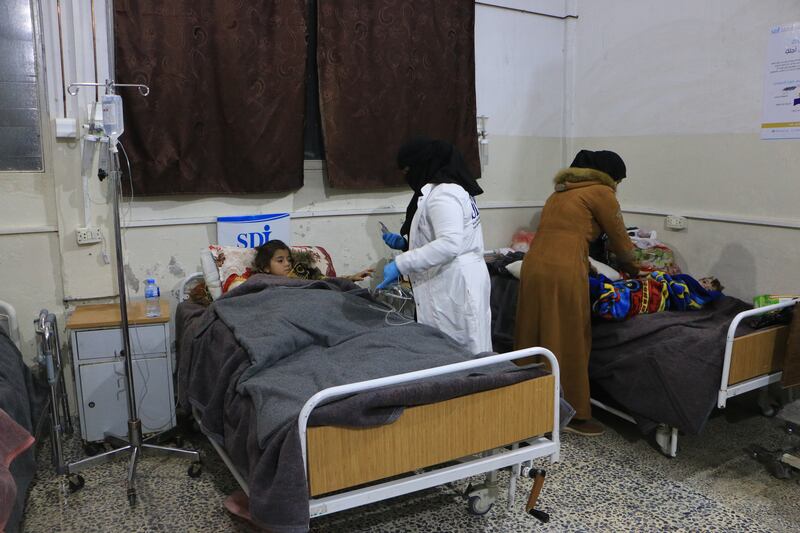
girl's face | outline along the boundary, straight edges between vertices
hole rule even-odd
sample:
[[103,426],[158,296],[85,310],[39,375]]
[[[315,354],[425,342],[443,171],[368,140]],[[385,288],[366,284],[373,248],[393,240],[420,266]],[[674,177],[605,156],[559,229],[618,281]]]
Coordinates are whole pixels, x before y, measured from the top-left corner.
[[288,276],[292,269],[292,263],[289,251],[284,249],[281,249],[276,251],[270,261],[268,273],[281,276]]

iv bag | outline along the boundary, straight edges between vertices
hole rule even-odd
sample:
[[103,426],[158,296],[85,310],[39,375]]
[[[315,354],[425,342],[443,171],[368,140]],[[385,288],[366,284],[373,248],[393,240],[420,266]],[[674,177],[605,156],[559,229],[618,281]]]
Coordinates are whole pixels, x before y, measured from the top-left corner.
[[107,94],[102,97],[102,105],[103,127],[104,132],[110,139],[111,146],[115,146],[117,139],[121,136],[124,131],[123,110],[121,96],[114,94]]

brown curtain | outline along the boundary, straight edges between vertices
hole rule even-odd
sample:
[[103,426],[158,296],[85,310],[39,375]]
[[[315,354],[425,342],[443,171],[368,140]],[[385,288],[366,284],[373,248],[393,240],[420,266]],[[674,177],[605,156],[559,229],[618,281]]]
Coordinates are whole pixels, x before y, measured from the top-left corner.
[[332,187],[362,189],[404,185],[403,175],[396,168],[395,157],[400,144],[413,134],[421,134],[450,141],[460,148],[475,176],[479,174],[474,73],[474,0],[318,0],[318,62],[321,112],[329,183]]
[[116,0],[115,4],[115,65],[117,82],[149,84],[151,94],[143,98],[133,90],[122,91],[125,108],[125,132],[121,139],[131,160],[134,195],[255,193],[296,189],[303,185],[303,134],[307,17],[305,0],[251,0],[243,3],[226,0]]

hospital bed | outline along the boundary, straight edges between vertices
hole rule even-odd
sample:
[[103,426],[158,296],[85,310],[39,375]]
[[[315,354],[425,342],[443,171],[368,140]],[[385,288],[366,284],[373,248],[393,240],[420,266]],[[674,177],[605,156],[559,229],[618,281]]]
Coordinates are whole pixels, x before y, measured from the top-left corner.
[[[781,366],[786,350],[788,327],[783,324],[756,330],[747,326],[748,319],[795,305],[795,300],[755,309],[733,298],[726,297],[721,302],[701,311],[674,312],[668,313],[676,322],[669,326],[676,331],[690,332],[700,338],[714,339],[711,347],[701,353],[689,341],[681,348],[683,361],[692,364],[699,358],[705,358],[702,376],[687,374],[685,382],[678,380],[670,386],[664,384],[664,369],[657,367],[665,352],[665,347],[647,338],[638,339],[639,347],[632,342],[610,342],[602,336],[610,330],[621,337],[628,336],[634,328],[646,328],[668,314],[640,315],[626,322],[594,322],[593,327],[593,349],[590,361],[590,378],[592,386],[592,404],[621,418],[639,425],[644,433],[653,432],[657,443],[663,453],[670,457],[676,457],[679,432],[696,433],[701,430],[714,407],[725,408],[730,398],[780,382],[782,375]],[[496,350],[509,346],[513,337],[518,280],[509,276],[492,275],[492,292],[493,338]],[[688,406],[695,411],[688,414],[685,404],[696,399],[687,397],[687,390],[693,381],[697,382],[697,393],[704,398],[700,405]],[[637,361],[632,361],[623,375],[617,367],[632,350],[639,350]]]
[[[518,351],[325,388],[307,399],[294,423],[300,443],[301,468],[296,474],[304,478],[309,516],[313,518],[509,467],[512,471],[509,484],[509,506],[513,506],[517,475],[534,474],[529,465],[535,458],[548,458],[552,463],[559,460],[559,385],[557,361],[551,352],[541,348]],[[351,399],[404,387],[423,386],[426,381],[444,379],[466,371],[475,372],[500,363],[524,358],[539,354],[551,362],[552,370],[506,386],[482,390],[406,408],[397,420],[388,424],[365,427],[349,427],[342,425],[310,425],[319,409],[332,406],[331,401],[340,398]],[[204,425],[202,415],[194,404],[193,413],[213,446],[250,499],[251,507],[265,497],[252,485],[259,465],[241,458],[242,447],[235,442],[241,427],[234,419],[243,417],[230,404],[224,414],[226,435]],[[200,306],[186,301],[189,287],[203,276],[198,272],[183,280],[180,289],[180,302],[176,316],[177,339],[184,345],[179,348],[179,373],[188,369],[185,353],[189,330],[207,314]],[[489,475],[485,483],[469,488],[466,496],[471,513],[482,514],[491,509],[498,490],[495,475]],[[220,368],[228,358],[211,349],[200,357],[219,360]],[[202,371],[196,370],[189,380],[196,379]]]
[[[788,329],[787,325],[777,325],[761,329],[753,329],[746,326],[747,319],[793,306],[797,303],[793,300],[765,307],[743,310],[737,313],[725,324],[724,349],[719,350],[722,354],[721,374],[716,378],[716,407],[724,410],[730,398],[758,389],[766,393],[766,387],[771,384],[780,382],[782,377],[781,366],[786,350]],[[671,458],[677,456],[677,444],[679,431],[696,432],[662,421],[656,428],[655,435],[656,441],[663,453]],[[641,418],[631,414],[631,410],[593,398],[592,404],[621,418],[637,424],[641,423]],[[764,414],[769,414],[769,406],[765,399],[760,401]],[[652,320],[651,315],[642,315],[635,319],[641,321]],[[687,359],[698,355],[689,348],[686,353]],[[651,349],[657,358],[659,347],[654,345]],[[687,321],[693,319],[692,312],[687,312],[686,317]],[[613,397],[615,391],[604,391]],[[679,402],[679,399],[672,400],[665,398],[665,401]],[[680,394],[680,390],[672,390],[676,394]],[[590,379],[594,372],[590,371]],[[596,375],[593,384],[597,382]],[[592,357],[596,356],[594,350]]]

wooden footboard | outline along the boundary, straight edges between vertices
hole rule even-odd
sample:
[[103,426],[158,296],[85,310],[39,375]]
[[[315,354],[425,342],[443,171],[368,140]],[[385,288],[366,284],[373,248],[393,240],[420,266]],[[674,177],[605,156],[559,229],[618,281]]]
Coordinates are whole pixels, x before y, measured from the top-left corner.
[[728,384],[733,385],[756,377],[775,372],[781,369],[786,350],[788,330],[788,326],[777,326],[752,333],[735,339],[731,355],[731,363]]
[[512,385],[423,406],[408,408],[396,422],[385,426],[358,429],[328,426],[308,428],[308,465],[310,493],[312,497],[405,473],[544,434],[553,430],[554,412],[554,379],[552,374]]

